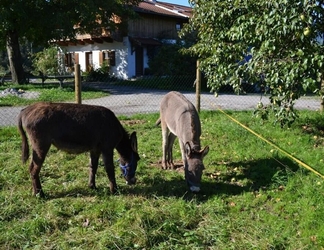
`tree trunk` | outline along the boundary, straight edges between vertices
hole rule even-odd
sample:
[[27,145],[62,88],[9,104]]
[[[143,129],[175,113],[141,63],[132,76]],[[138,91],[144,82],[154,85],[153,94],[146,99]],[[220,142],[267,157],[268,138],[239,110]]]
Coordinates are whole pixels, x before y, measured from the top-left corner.
[[6,45],[9,62],[12,79],[12,82],[21,84],[26,83],[26,80],[24,70],[22,64],[22,59],[20,49],[19,41],[19,37],[17,31],[9,31],[7,34],[6,41]]

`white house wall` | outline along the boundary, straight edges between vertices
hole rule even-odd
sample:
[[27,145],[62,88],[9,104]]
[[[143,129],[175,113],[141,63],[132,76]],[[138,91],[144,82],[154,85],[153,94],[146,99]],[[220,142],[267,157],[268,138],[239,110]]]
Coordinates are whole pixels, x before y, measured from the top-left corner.
[[136,72],[135,65],[136,65],[135,60],[135,52],[132,53],[131,43],[130,42],[128,38],[129,37],[124,37],[123,42],[127,47],[128,49],[127,59],[128,63],[127,67],[128,77],[129,78],[135,77],[136,76]]
[[[100,51],[111,50],[115,51],[116,61],[116,65],[111,67],[110,73],[116,77],[122,79],[127,79],[131,78],[135,76],[135,52],[132,53],[131,46],[128,37],[124,37],[123,42],[119,42],[107,43],[105,42],[101,44],[97,43],[84,45],[69,46],[61,47],[65,53],[79,53],[79,62],[81,71],[86,71],[86,52],[92,52],[92,62],[94,69],[100,68]],[[144,53],[144,67],[147,67],[147,53]]]

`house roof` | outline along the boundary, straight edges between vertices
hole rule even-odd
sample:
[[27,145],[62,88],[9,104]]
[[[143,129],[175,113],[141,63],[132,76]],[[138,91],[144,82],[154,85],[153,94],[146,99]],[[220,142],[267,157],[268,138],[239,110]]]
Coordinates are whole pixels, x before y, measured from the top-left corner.
[[139,5],[134,8],[136,12],[145,13],[150,14],[167,16],[187,19],[191,17],[192,15],[192,8],[190,7],[175,4],[157,1],[155,0],[145,0],[141,2],[140,1]]
[[[190,7],[170,3],[162,2],[154,0],[144,0],[138,4],[140,5],[134,7],[134,10],[139,13],[145,13],[154,15],[167,16],[174,18],[189,19],[192,15],[192,8]],[[82,34],[77,35],[76,39],[71,40],[71,39],[62,40],[56,41],[52,41],[62,46],[74,45],[81,44],[88,44],[108,42],[114,42],[110,32],[106,30],[102,30],[102,34],[98,36],[91,36],[90,34],[86,34],[82,35]],[[158,41],[152,38],[131,37],[131,41],[138,45],[161,45]]]

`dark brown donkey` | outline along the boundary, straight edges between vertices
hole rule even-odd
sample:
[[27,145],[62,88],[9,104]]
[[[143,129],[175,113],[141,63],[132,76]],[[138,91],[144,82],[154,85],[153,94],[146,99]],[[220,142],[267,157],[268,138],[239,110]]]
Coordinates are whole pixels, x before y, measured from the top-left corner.
[[160,117],[156,123],[157,125],[161,123],[162,131],[162,146],[163,150],[162,167],[165,169],[174,167],[172,152],[172,148],[176,137],[178,137],[185,171],[185,178],[192,192],[200,192],[200,185],[202,174],[204,168],[203,161],[204,156],[210,151],[208,146],[201,150],[200,140],[201,130],[201,126],[199,117],[195,107],[185,96],[178,92],[172,91],[163,97],[160,106]]
[[29,106],[21,111],[18,118],[18,128],[22,138],[22,160],[25,164],[29,156],[29,147],[26,132],[28,135],[32,149],[32,159],[29,168],[34,194],[39,194],[42,198],[44,195],[39,177],[40,170],[51,145],[69,153],[79,154],[80,153],[90,151],[89,188],[96,188],[95,181],[95,176],[97,171],[99,158],[101,154],[107,175],[110,182],[110,188],[111,192],[116,193],[117,189],[113,159],[113,152],[115,147],[120,157],[120,166],[123,174],[128,184],[135,184],[136,180],[135,175],[138,160],[140,159],[137,150],[137,142],[136,131],[129,136],[113,112],[105,107],[79,104],[57,103],[47,103],[41,102]]

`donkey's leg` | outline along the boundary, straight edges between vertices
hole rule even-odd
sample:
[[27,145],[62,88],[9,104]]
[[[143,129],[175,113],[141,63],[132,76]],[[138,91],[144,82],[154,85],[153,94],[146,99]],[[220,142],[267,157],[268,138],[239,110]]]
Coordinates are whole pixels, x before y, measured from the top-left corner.
[[167,162],[168,143],[168,139],[169,129],[167,127],[166,123],[161,120],[162,136],[162,149],[163,153],[162,160],[162,169],[166,169],[168,168],[167,164],[168,160]]
[[89,174],[89,182],[88,184],[90,188],[95,189],[96,189],[95,178],[98,167],[99,158],[100,156],[100,152],[94,151],[90,151],[90,157]]
[[41,186],[39,175],[42,165],[45,159],[47,153],[50,147],[50,144],[42,144],[44,145],[40,145],[39,144],[35,151],[34,147],[32,153],[32,159],[29,168],[29,170],[32,182],[34,195],[40,194],[38,195],[43,198],[45,196]]
[[115,194],[117,191],[117,187],[115,175],[115,170],[113,162],[113,150],[108,150],[104,153],[102,153],[102,157],[104,162],[105,168],[108,178],[110,182],[110,191]]
[[171,132],[170,131],[168,138],[167,152],[167,156],[168,164],[170,168],[175,169],[175,166],[173,162],[173,146],[176,136]]
[[183,165],[185,168],[188,167],[187,159],[186,155],[185,146],[184,144],[180,139],[179,137],[179,142],[181,153]]

